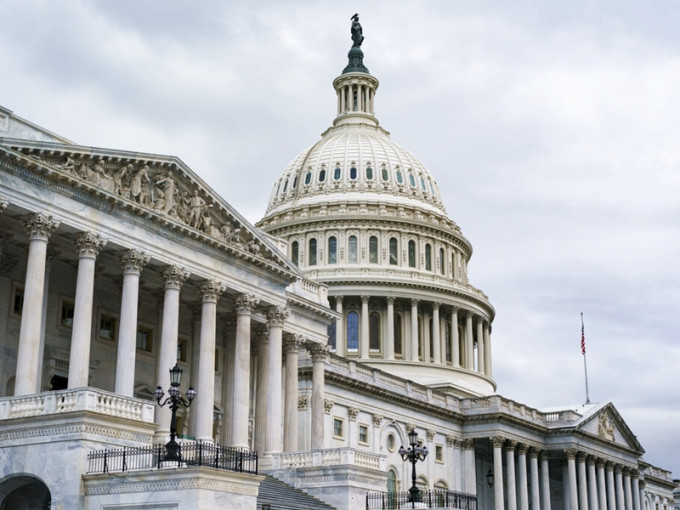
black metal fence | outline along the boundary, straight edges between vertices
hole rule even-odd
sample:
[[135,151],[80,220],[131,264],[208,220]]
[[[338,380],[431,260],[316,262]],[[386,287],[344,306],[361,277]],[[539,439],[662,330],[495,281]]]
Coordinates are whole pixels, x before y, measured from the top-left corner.
[[94,451],[88,454],[88,473],[99,473],[122,472],[135,470],[154,469],[169,467],[203,466],[212,468],[253,474],[257,474],[258,468],[258,457],[256,452],[222,446],[211,443],[198,442],[196,443],[180,444],[180,460],[165,461],[166,450],[164,444],[150,447],[113,449]]
[[409,502],[410,492],[399,492],[367,493],[366,498],[366,510],[397,510],[415,508],[446,508],[466,510],[477,510],[477,497],[472,495],[444,490],[421,490],[420,495],[420,502]]

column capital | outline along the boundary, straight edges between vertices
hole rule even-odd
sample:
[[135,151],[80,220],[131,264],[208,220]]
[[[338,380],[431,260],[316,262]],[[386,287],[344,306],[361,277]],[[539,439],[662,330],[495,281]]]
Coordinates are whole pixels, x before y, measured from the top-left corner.
[[411,423],[406,423],[405,425],[407,433],[409,433],[415,430],[415,425]]
[[467,438],[469,439],[465,439],[462,441],[462,445],[463,449],[469,450],[475,448],[475,440],[471,438]]
[[632,470],[631,468],[627,466],[623,466],[623,472],[624,476],[630,476],[632,472]]
[[334,401],[326,398],[325,400],[324,398],[324,413],[326,414],[330,414],[332,409],[334,405]]
[[6,209],[8,207],[9,203],[8,201],[4,199],[0,199],[0,213],[3,213]]
[[589,466],[591,465],[595,466],[598,458],[593,455],[588,455],[587,460],[587,462]]
[[514,451],[518,443],[518,442],[514,440],[508,439],[506,442],[506,450],[515,452]]
[[639,486],[640,490],[643,490],[645,488],[646,484],[646,480],[643,478],[642,477],[639,481]]
[[216,303],[222,293],[226,290],[226,286],[224,283],[217,280],[206,280],[201,284],[200,289],[202,297],[202,303]]
[[80,234],[74,242],[78,252],[79,257],[96,258],[103,247],[107,244],[107,240],[102,238],[98,234],[87,231]]
[[529,448],[529,457],[532,458],[538,458],[542,450],[541,450],[533,446]]
[[305,394],[302,394],[298,396],[298,410],[304,410],[308,408],[309,402],[309,396]]
[[578,462],[580,462],[585,463],[587,459],[588,455],[587,453],[583,451],[579,451],[577,455]]
[[163,278],[165,282],[165,289],[174,289],[179,290],[184,282],[191,274],[183,268],[179,266],[175,265],[169,265],[164,268],[161,273]]
[[472,311],[471,310],[467,310],[466,312],[465,310],[466,318],[467,319],[472,320],[474,315]]
[[388,305],[393,305],[396,299],[397,298],[393,296],[389,296],[385,298]]
[[358,416],[359,410],[358,408],[353,407],[349,407],[348,410],[349,417],[350,421],[356,421]]
[[432,305],[433,311],[435,310],[439,310],[440,306],[441,308],[441,303],[437,302],[433,302]]
[[362,294],[361,299],[362,304],[367,304],[369,302],[370,296],[363,295]]
[[606,461],[605,463],[605,467],[607,471],[614,471],[615,463],[611,461]]
[[566,454],[567,459],[572,460],[574,460],[578,454],[578,450],[574,448],[572,448],[564,450],[565,456]]
[[529,445],[525,443],[519,443],[517,446],[517,451],[518,455],[526,455],[529,449]]
[[384,418],[384,416],[379,414],[373,414],[372,417],[373,425],[377,427],[378,427],[381,425],[382,421]]
[[634,479],[639,479],[640,477],[640,472],[636,469],[632,469],[631,474],[631,475],[633,478]]
[[505,438],[504,437],[499,435],[500,436],[495,436],[491,438],[491,441],[494,448],[502,448],[505,442]]
[[433,441],[436,434],[436,430],[434,429],[426,429],[426,433],[428,441],[428,442],[432,442]]
[[410,302],[412,307],[417,307],[419,303],[419,300],[417,299],[411,299]]
[[459,307],[453,305],[449,308],[451,308],[451,313],[453,314],[457,314],[459,310]]
[[605,460],[601,458],[597,458],[596,461],[596,465],[598,469],[604,469],[606,462]]
[[249,294],[243,293],[238,295],[236,299],[236,303],[237,313],[241,315],[251,315],[254,309],[259,303],[260,299],[254,294]]
[[283,349],[284,353],[291,353],[295,354],[298,353],[304,341],[302,335],[296,334],[284,333],[283,338]]
[[540,460],[543,461],[549,461],[550,455],[550,451],[546,450],[541,450],[540,453]]
[[124,274],[130,273],[139,275],[146,264],[148,264],[150,257],[138,250],[134,249],[130,249],[122,252],[119,257],[120,263]]
[[60,225],[60,221],[53,219],[52,216],[41,213],[36,213],[31,215],[23,222],[29,239],[34,240],[40,240],[47,241],[51,235]]
[[285,307],[281,306],[272,306],[267,310],[266,314],[268,321],[269,326],[275,326],[282,327],[285,321],[289,315],[289,311]]
[[311,355],[314,362],[323,362],[327,361],[329,357],[329,353],[328,346],[319,343],[309,342],[307,345],[307,350]]
[[623,466],[618,464],[615,464],[614,467],[614,471],[617,475],[621,474],[623,470]]
[[456,436],[452,434],[448,434],[447,436],[446,434],[446,442],[447,446],[452,447],[456,444],[455,443],[457,440]]
[[342,303],[344,299],[344,296],[342,295],[336,295],[338,296],[334,296],[336,303]]

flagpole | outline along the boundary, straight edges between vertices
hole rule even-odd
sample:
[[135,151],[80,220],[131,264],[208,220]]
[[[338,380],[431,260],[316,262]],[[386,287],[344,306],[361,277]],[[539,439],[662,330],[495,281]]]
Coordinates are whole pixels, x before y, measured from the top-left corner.
[[586,356],[585,339],[584,326],[583,317],[583,313],[581,312],[582,331],[581,342],[581,348],[583,357],[584,365],[585,380],[586,400],[585,405],[590,404],[589,393],[588,381],[587,366]]

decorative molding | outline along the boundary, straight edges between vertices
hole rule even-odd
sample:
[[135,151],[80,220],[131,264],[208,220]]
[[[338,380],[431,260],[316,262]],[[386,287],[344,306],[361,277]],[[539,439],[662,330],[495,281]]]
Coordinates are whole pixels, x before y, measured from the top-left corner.
[[359,409],[354,407],[349,407],[348,410],[349,417],[350,421],[356,421],[359,413]]
[[[191,490],[200,489],[252,496],[257,497],[259,488],[258,484],[245,484],[205,478],[198,474],[192,478],[167,479],[140,481],[129,481],[134,477],[128,476],[122,484],[121,479],[117,479],[113,482],[107,481],[102,483],[86,481],[85,494],[90,496],[112,494],[139,493],[154,493],[183,490]],[[152,467],[150,470],[156,471]]]
[[381,424],[383,419],[384,419],[384,416],[380,414],[373,414],[372,417],[373,425],[376,427],[380,427]]
[[217,280],[207,280],[201,284],[200,289],[202,297],[202,303],[216,303],[220,295],[225,291],[226,287],[224,283]]
[[31,215],[23,222],[29,239],[36,240],[48,241],[51,235],[60,225],[60,221],[53,219],[52,216],[41,213],[36,213]]
[[309,402],[309,396],[307,395],[299,395],[298,398],[298,410],[305,410],[308,408]]
[[189,272],[179,266],[175,265],[170,265],[163,269],[161,274],[165,282],[165,289],[175,289],[179,290],[186,279],[190,276]]
[[428,441],[428,442],[432,442],[433,441],[436,434],[436,430],[432,429],[426,429],[426,433]]
[[126,250],[120,254],[119,258],[122,270],[124,274],[135,274],[139,275],[144,267],[150,262],[150,257],[138,250],[134,249]]
[[330,414],[332,409],[334,405],[334,401],[330,399],[324,399],[324,410],[325,414]]
[[284,324],[289,315],[289,310],[282,306],[273,306],[268,309],[266,313],[267,318],[269,327],[283,327]]
[[260,301],[258,297],[253,294],[247,294],[243,293],[238,295],[236,299],[236,306],[238,314],[248,315],[252,314],[253,311]]

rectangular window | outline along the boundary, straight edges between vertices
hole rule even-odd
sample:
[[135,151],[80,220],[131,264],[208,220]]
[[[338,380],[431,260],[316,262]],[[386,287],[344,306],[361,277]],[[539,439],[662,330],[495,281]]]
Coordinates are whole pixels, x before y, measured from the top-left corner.
[[179,338],[177,346],[177,360],[183,362],[188,362],[188,352],[189,342],[187,338]]
[[13,314],[20,316],[22,313],[24,297],[24,290],[23,286],[15,286],[13,294],[12,305],[12,310]]
[[152,352],[153,346],[153,333],[152,329],[145,327],[138,327],[137,336],[137,349],[146,352]]
[[361,444],[368,445],[369,443],[368,430],[368,426],[364,425],[359,425],[359,443]]
[[215,351],[215,357],[214,368],[215,372],[219,372],[220,370],[220,351],[221,350],[217,349]]
[[444,463],[443,462],[443,447],[440,445],[436,445],[435,450],[435,458],[436,462]]
[[99,327],[99,338],[107,340],[115,340],[117,332],[117,318],[113,315],[101,312],[100,316]]
[[74,308],[74,302],[67,300],[62,300],[61,304],[60,321],[60,326],[68,328],[72,328],[73,324]]
[[343,439],[344,437],[344,422],[343,420],[338,418],[334,418],[333,425],[333,437],[337,439]]

